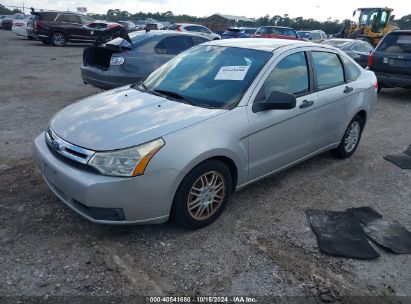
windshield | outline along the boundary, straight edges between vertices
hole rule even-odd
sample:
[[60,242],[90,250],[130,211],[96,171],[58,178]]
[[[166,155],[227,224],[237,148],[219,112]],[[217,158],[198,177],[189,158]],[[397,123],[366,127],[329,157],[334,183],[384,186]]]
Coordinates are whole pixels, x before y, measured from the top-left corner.
[[272,53],[261,51],[241,48],[200,45],[190,49],[176,57],[152,73],[144,82],[145,87],[152,92],[168,92],[168,96],[174,95],[179,97],[177,101],[186,101],[192,105],[209,108],[221,108],[230,109],[236,106],[251,83],[264,65],[272,55]]

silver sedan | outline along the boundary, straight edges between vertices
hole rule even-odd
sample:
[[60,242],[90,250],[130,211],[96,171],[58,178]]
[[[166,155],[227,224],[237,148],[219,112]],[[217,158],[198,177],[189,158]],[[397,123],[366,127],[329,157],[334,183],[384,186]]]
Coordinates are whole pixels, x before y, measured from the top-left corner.
[[343,52],[328,46],[288,40],[260,39],[230,39],[208,42],[185,51],[155,71],[143,82],[95,95],[68,106],[53,117],[47,130],[35,139],[35,153],[37,162],[46,182],[54,193],[72,209],[93,222],[113,224],[161,223],[172,217],[179,224],[191,229],[202,228],[217,219],[223,211],[233,192],[254,182],[329,150],[340,159],[350,157],[358,146],[362,132],[373,111],[377,98],[377,82],[374,74],[363,69]]

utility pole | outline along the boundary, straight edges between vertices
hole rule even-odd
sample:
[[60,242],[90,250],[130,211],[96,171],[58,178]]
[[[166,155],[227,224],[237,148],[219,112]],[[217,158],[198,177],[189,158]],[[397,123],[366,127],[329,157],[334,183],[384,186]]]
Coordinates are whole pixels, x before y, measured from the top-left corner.
[[23,1],[23,8],[22,6],[23,10],[23,14],[25,14],[25,10],[24,3]]

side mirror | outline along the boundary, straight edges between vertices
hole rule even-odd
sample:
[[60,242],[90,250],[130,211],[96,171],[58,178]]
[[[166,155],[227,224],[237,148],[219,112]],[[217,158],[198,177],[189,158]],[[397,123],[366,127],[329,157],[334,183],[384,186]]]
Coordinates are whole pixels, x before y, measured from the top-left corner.
[[295,95],[292,94],[275,91],[273,91],[266,100],[260,101],[256,103],[254,103],[252,109],[254,113],[263,111],[272,110],[287,110],[292,109],[296,107],[296,99]]

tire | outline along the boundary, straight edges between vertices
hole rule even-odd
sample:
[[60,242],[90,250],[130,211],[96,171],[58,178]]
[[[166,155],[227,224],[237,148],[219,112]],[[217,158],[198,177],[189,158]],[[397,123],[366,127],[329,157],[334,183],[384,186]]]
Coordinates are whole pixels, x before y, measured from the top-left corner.
[[172,212],[172,217],[177,224],[185,228],[193,230],[207,226],[216,220],[224,210],[230,198],[232,191],[232,179],[230,171],[226,165],[222,162],[217,160],[212,159],[204,162],[193,169],[185,176],[178,189],[173,202]]
[[53,32],[51,36],[51,42],[54,46],[58,47],[62,47],[66,44],[67,40],[65,34],[61,32],[57,31],[55,32]]
[[351,121],[348,126],[341,141],[339,145],[336,149],[331,150],[332,154],[337,157],[342,159],[350,157],[354,153],[357,148],[360,141],[362,132],[364,127],[364,123],[359,115],[356,115]]
[[382,83],[378,83],[378,86],[377,93],[380,93],[383,87],[383,84]]

